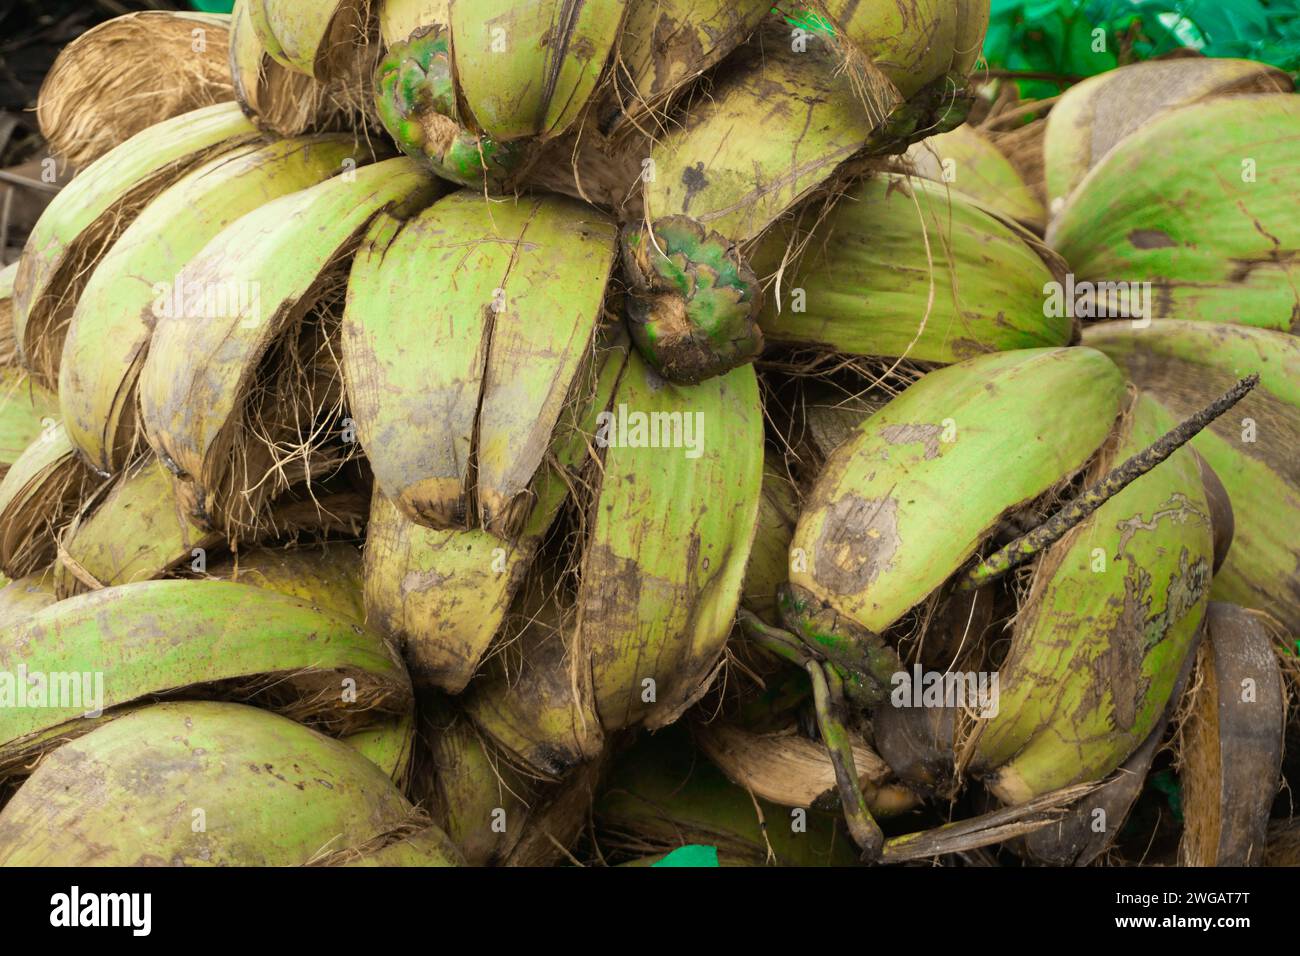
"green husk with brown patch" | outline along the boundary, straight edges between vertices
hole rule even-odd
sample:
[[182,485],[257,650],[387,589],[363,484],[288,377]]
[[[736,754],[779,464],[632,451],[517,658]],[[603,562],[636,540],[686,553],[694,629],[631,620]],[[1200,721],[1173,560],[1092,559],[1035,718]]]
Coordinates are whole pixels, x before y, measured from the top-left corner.
[[[344,371],[361,442],[367,449],[379,488],[412,520],[431,528],[482,528],[505,540],[519,535],[533,505],[529,488],[549,449],[553,432],[591,360],[605,308],[606,282],[613,265],[615,236],[612,222],[575,201],[548,196],[488,207],[478,195],[464,191],[445,198],[405,224],[386,218],[375,223],[353,270],[344,325]],[[428,430],[430,438],[418,442],[401,436],[412,427]]]
[[[381,636],[355,622],[297,598],[250,586],[214,581],[159,581],[118,586],[63,600],[23,620],[3,625],[0,634],[0,672],[13,676],[21,666],[29,673],[77,675],[72,692],[42,703],[32,688],[0,711],[0,763],[10,774],[65,738],[85,733],[97,725],[96,710],[113,717],[119,708],[156,695],[215,695],[222,699],[253,699],[337,733],[350,733],[407,710],[411,700],[411,686],[398,657]],[[79,675],[99,675],[102,682],[87,688]],[[7,692],[19,693],[11,681]]]
[[250,707],[197,701],[160,704],[133,712],[59,748],[43,762],[0,814],[0,865],[135,865],[278,866],[303,864],[353,848],[365,848],[389,834],[428,825],[378,768],[352,749],[285,718]]
[[1192,440],[1192,447],[1209,463],[1231,499],[1234,526],[1231,549],[1212,583],[1213,599],[1266,611],[1292,632],[1300,633],[1300,547],[1292,530],[1300,524],[1300,345],[1293,336],[1271,330],[1163,319],[1143,328],[1123,321],[1100,324],[1086,328],[1083,343],[1108,353],[1139,386],[1161,400],[1177,418],[1185,417],[1241,377],[1257,373],[1262,381],[1231,414],[1219,419]]
[[1295,148],[1300,139],[1300,104],[1293,94],[1274,93],[1224,97],[1164,112],[1121,141],[1087,174],[1049,229],[1048,242],[1069,261],[1079,281],[1119,283],[1112,295],[1098,295],[1094,318],[1174,319],[1237,324],[1287,331],[1296,331],[1299,225],[1287,208],[1300,165]]
[[[1158,468],[1115,495],[1038,559],[1025,605],[1020,609],[1007,658],[1001,666],[997,716],[978,722],[971,737],[958,745],[959,763],[984,776],[986,786],[1004,802],[1019,804],[1055,788],[1101,779],[1121,764],[1150,734],[1163,714],[1208,602],[1213,550],[1209,508],[1195,455],[1184,447]],[[1090,473],[1093,478],[1151,444],[1176,423],[1157,402],[1139,395]]]
[[[1094,166],[1098,165],[1119,143],[1168,110],[1218,97],[1252,93],[1291,92],[1294,81],[1282,70],[1251,60],[1202,57],[1190,57],[1133,63],[1085,79],[1069,87],[1052,108],[1047,120],[1042,147],[1047,194],[1054,211],[1065,203]],[[1168,139],[1167,145],[1185,148],[1177,139]]]
[[[1124,385],[1118,367],[1091,349],[1033,349],[984,356],[931,372],[871,417],[831,455],[800,518],[790,553],[804,569],[789,578],[831,609],[878,635],[938,588],[980,548],[1005,513],[1028,503],[1082,467],[1106,438],[1120,409]],[[1057,396],[1068,391],[1075,399],[1063,404]]]

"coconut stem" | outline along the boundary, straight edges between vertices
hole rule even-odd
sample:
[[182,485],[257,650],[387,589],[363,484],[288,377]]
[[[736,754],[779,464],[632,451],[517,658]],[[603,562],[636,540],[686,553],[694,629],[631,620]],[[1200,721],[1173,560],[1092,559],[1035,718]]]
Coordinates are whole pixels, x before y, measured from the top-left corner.
[[802,668],[810,661],[816,660],[807,647],[788,631],[768,625],[751,612],[743,608],[738,611],[738,619],[747,638],[756,644],[774,653],[790,663]]
[[1253,374],[1239,382],[1213,403],[1184,421],[1144,450],[1132,456],[1066,504],[1051,517],[986,558],[964,576],[959,585],[960,590],[975,590],[1001,577],[1017,566],[1048,548],[1138,478],[1152,470],[1238,402],[1259,383],[1259,375]]
[[873,862],[878,859],[884,844],[883,833],[874,820],[861,789],[848,733],[838,715],[843,705],[843,682],[832,668],[810,659],[805,667],[811,679],[818,727],[834,769],[843,811],[851,836],[863,852],[863,861]]
[[883,834],[872,815],[860,785],[848,731],[839,716],[844,706],[844,681],[833,664],[821,660],[791,632],[767,625],[749,611],[742,609],[737,613],[743,631],[750,640],[805,670],[811,679],[818,728],[834,770],[845,819],[852,837],[863,853],[864,861],[873,862],[879,858],[884,842]]

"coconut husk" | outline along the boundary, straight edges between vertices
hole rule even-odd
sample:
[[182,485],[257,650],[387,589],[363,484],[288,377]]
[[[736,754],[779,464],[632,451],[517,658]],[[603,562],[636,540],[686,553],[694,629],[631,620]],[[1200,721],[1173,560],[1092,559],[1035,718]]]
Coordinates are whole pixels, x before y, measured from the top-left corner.
[[359,623],[366,620],[362,592],[362,553],[355,544],[345,541],[332,541],[317,544],[285,547],[263,546],[242,549],[235,553],[221,557],[208,566],[207,576],[219,580],[226,580],[278,592],[308,601],[316,606]]
[[1300,821],[1287,819],[1270,821],[1267,829],[1264,865],[1271,867],[1283,867],[1300,866]]
[[1088,174],[1120,142],[1160,114],[1172,108],[1226,96],[1259,93],[1290,93],[1294,85],[1290,75],[1279,69],[1249,60],[1191,57],[1135,63],[1085,79],[1062,95],[1049,116],[1043,144],[1046,182],[1053,210],[1070,196]]
[[[782,806],[828,809],[837,808],[839,799],[835,771],[824,744],[801,734],[795,725],[773,733],[754,733],[739,725],[719,720],[693,724],[693,736],[702,753],[735,783],[763,799]],[[889,766],[859,735],[851,734],[854,763],[862,790],[873,815],[878,818],[896,815],[914,807],[919,801],[914,793],[892,781],[893,774]]]
[[1179,849],[1180,864],[1187,866],[1260,866],[1264,861],[1269,813],[1279,786],[1287,703],[1272,637],[1258,616],[1237,606],[1213,602],[1207,615],[1208,638],[1198,651],[1198,690],[1181,730],[1179,760],[1183,794],[1184,832]]
[[19,264],[16,261],[0,269],[0,368],[10,368],[18,363],[18,352],[14,329],[14,319],[13,302],[14,284]]
[[369,87],[382,51],[378,20],[366,0],[344,4],[350,13],[338,21],[349,41],[338,38],[327,46],[329,52],[322,61],[322,76],[309,75],[280,63],[262,46],[249,15],[249,1],[239,0],[234,10],[230,41],[230,67],[236,95],[245,112],[261,129],[288,137],[310,132],[355,132],[369,141],[372,131],[382,130]]
[[1180,708],[1196,661],[1197,653],[1188,653],[1164,718],[1141,745],[1129,757],[1112,776],[1058,821],[1026,837],[1022,849],[1035,861],[1050,865],[1087,866],[1107,852],[1117,840],[1134,805],[1141,793],[1153,760],[1165,741],[1166,733]]
[[44,609],[59,600],[55,592],[52,569],[48,568],[30,575],[11,581],[5,581],[0,588],[0,621],[7,623],[15,623]]
[[60,601],[27,618],[0,626],[0,674],[15,675],[22,664],[32,673],[111,674],[88,701],[83,681],[76,682],[80,694],[64,693],[42,705],[28,696],[30,703],[0,708],[0,775],[28,772],[34,759],[62,742],[159,697],[253,702],[336,735],[348,735],[405,714],[411,706],[411,686],[399,658],[382,636],[339,614],[293,596],[243,585],[216,581],[153,581],[108,588]]
[[451,837],[471,866],[502,865],[545,866],[572,859],[569,849],[589,821],[594,789],[604,763],[603,757],[579,767],[558,783],[545,783],[512,762],[510,756],[478,731],[449,699],[433,692],[420,700],[419,734],[421,738],[413,778],[413,796]]
[[1045,162],[1043,152],[1043,141],[1046,130],[1046,119],[1039,119],[1008,130],[989,129],[987,134],[991,140],[1006,157],[1037,201],[1046,208],[1047,196]]
[[0,480],[6,475],[9,469],[37,438],[54,427],[59,417],[59,405],[57,396],[49,390],[35,384],[23,370],[11,367],[0,367]]
[[1046,224],[1046,211],[1041,201],[1013,163],[986,134],[974,126],[964,125],[952,131],[914,144],[903,157],[904,167],[930,180],[952,184],[953,188],[1041,233]]
[[427,823],[376,767],[351,748],[274,714],[233,704],[191,701],[160,704],[137,710],[57,749],[41,765],[0,814],[0,860],[12,865],[216,865],[281,866],[309,863],[354,847],[369,847],[376,838]]
[[82,505],[61,536],[55,579],[60,598],[103,587],[155,579],[196,555],[195,549],[209,549],[221,540],[218,534],[198,531],[187,521],[172,492],[171,476],[156,459],[148,458],[104,485]]
[[129,13],[98,25],[68,44],[56,59],[41,88],[36,109],[41,131],[54,153],[77,167],[84,167],[146,127],[197,108],[234,99],[229,60],[229,17],[159,10]]
[[50,421],[41,433],[12,465],[0,485],[0,570],[14,578],[21,577],[49,564],[57,557],[59,536],[66,525],[73,520],[83,501],[101,482],[77,459],[62,424]]

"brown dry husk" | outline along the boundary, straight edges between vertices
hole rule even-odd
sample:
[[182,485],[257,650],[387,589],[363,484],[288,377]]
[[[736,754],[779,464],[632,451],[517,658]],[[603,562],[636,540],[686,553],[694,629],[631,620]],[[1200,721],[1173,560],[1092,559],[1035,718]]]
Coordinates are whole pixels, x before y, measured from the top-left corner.
[[[54,153],[81,169],[146,127],[189,111],[235,98],[229,63],[229,27],[224,18],[163,11],[144,11],[121,16],[97,26],[73,41],[61,52],[40,89],[37,112],[40,129]],[[195,30],[201,30],[202,51],[194,50],[200,39]]]
[[[316,510],[322,521],[330,512],[315,497],[312,484],[343,472],[360,453],[358,442],[344,442],[339,427],[346,417],[339,334],[352,246],[348,246],[322,273],[315,286],[286,317],[274,346],[265,354],[242,397],[238,416],[224,428],[217,441],[224,447],[211,453],[211,460],[221,463],[210,487],[202,489],[203,501],[194,501],[194,486],[180,482],[178,491],[196,521],[224,531],[234,542],[282,535],[294,531],[288,516],[271,504],[296,486],[318,506]],[[310,502],[301,502],[310,516]]]
[[[322,66],[326,76],[323,81],[287,68],[264,53],[260,58],[257,76],[234,76],[235,94],[246,113],[259,128],[286,137],[312,132],[353,132],[370,144],[372,131],[383,130],[374,102],[373,78],[382,54],[377,13],[366,0],[361,0],[361,9],[349,9],[347,21],[338,25],[357,32],[351,43],[334,43]],[[382,134],[375,142],[387,142]]]

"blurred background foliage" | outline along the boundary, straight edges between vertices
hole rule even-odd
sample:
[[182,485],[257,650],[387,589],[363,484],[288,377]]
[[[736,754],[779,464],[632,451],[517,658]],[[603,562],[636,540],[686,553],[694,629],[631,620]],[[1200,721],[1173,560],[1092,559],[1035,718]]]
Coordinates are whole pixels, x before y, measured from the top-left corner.
[[1019,82],[1024,98],[1052,96],[1070,83],[1124,64],[1186,49],[1217,57],[1243,57],[1262,61],[1293,73],[1300,71],[1300,0],[1056,0],[992,0],[992,16],[984,51],[990,69],[1028,75]]

